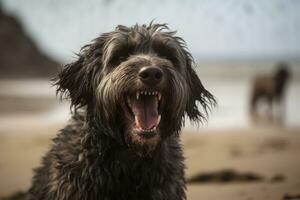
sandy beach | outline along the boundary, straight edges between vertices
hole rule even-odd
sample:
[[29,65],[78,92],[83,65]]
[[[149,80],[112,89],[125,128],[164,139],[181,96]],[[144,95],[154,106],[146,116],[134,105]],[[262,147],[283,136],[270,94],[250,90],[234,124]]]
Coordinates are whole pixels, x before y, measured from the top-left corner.
[[[187,160],[187,177],[189,177],[206,172],[216,172],[226,169],[230,169],[240,173],[249,173],[262,177],[262,181],[244,182],[235,181],[229,182],[218,182],[202,184],[196,184],[188,185],[188,199],[196,200],[197,199],[208,199],[212,200],[216,199],[257,199],[264,200],[268,199],[273,200],[278,199],[283,199],[285,194],[299,194],[300,190],[300,160],[299,156],[300,148],[300,141],[299,130],[279,130],[274,128],[268,130],[264,129],[258,130],[254,129],[250,130],[235,130],[219,132],[210,132],[203,134],[183,134],[183,142],[185,149],[185,153]],[[276,177],[282,177],[277,180]]]
[[[247,130],[240,130],[214,131],[194,133],[190,133],[186,132],[182,134],[182,143],[184,147],[187,169],[186,171],[187,179],[200,174],[209,172],[213,173],[224,170],[233,170],[238,173],[250,173],[262,177],[262,180],[250,182],[246,181],[233,181],[223,182],[219,180],[188,184],[187,191],[187,195],[189,200],[206,199],[212,200],[225,199],[229,199],[233,200],[238,199],[272,200],[281,199],[287,194],[294,195],[299,194],[300,190],[300,159],[299,155],[300,149],[300,130],[294,130],[286,129],[282,130],[269,128],[268,130],[257,129]],[[42,156],[47,150],[57,130],[61,128],[64,124],[56,124],[48,126],[31,126],[20,128],[15,126],[10,130],[1,130],[0,139],[0,156],[1,160],[0,165],[0,192],[1,196],[10,194],[15,191],[26,190],[29,186],[33,168],[39,165]]]

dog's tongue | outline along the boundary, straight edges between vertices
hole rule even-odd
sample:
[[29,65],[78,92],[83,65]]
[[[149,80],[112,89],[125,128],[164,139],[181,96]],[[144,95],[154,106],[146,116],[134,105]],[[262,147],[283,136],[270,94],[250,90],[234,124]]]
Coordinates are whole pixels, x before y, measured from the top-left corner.
[[132,106],[132,110],[135,116],[135,122],[138,128],[146,129],[148,130],[158,125],[159,121],[160,121],[158,111],[158,105],[156,96],[148,95],[142,95],[138,98],[140,99],[132,98],[131,100]]

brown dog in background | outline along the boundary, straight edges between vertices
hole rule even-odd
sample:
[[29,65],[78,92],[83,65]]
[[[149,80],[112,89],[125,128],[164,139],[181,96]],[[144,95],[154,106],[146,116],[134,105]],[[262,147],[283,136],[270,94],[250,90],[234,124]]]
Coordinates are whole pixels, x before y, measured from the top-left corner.
[[[269,76],[265,75],[261,76],[256,76],[253,81],[251,93],[250,98],[250,113],[253,120],[256,121],[262,117],[274,123],[278,123],[282,125],[285,115],[284,95],[285,95],[287,88],[287,84],[290,78],[290,73],[289,68],[287,63],[282,62],[278,64],[277,69],[273,75]],[[266,105],[266,113],[262,113],[262,108],[263,104]]]

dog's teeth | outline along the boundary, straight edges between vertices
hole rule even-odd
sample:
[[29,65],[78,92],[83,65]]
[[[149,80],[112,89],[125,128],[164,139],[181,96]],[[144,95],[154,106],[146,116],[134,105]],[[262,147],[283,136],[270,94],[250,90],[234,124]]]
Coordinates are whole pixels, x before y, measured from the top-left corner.
[[160,102],[161,98],[161,93],[158,93],[158,99]]
[[157,120],[157,124],[159,124],[161,119],[161,115],[159,115]]
[[137,92],[136,94],[136,98],[138,101],[139,97],[139,92]]
[[156,94],[154,93],[156,92],[152,92],[152,95]]

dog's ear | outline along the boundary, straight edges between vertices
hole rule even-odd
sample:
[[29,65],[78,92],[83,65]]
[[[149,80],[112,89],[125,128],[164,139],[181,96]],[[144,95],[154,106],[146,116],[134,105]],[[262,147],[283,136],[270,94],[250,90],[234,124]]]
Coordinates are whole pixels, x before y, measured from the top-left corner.
[[101,67],[101,63],[98,62],[97,57],[99,57],[95,45],[86,45],[81,51],[78,55],[78,59],[75,62],[65,65],[57,76],[57,77],[53,79],[54,83],[57,87],[57,93],[61,93],[61,97],[68,97],[71,101],[71,106],[74,106],[76,110],[76,108],[82,107],[92,103],[93,99],[93,93],[95,89],[96,85],[97,79],[99,79],[99,68]]
[[[193,68],[193,60],[190,55],[191,54],[187,53],[186,56],[187,79],[187,80],[189,91],[190,89],[189,94],[188,101],[186,109],[187,116],[193,121],[201,121],[206,119],[208,112],[212,106],[216,105],[216,101],[213,95],[207,90],[204,87],[196,73],[196,72]],[[202,108],[197,107],[199,103]]]

